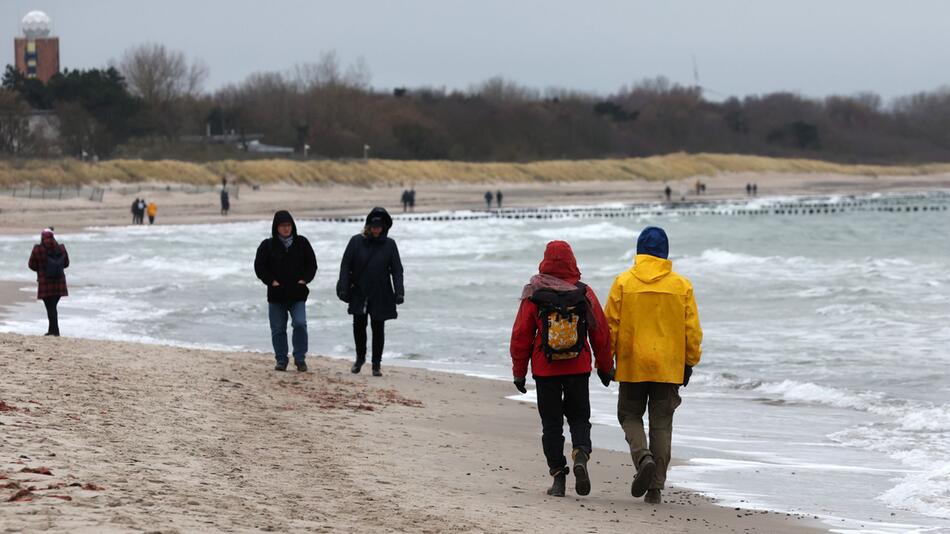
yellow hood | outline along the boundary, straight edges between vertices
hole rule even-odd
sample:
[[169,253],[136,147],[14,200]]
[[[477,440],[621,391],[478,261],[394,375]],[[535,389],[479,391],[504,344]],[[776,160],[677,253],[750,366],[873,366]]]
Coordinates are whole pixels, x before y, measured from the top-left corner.
[[668,275],[672,270],[672,264],[671,260],[656,257],[651,255],[643,254],[638,254],[635,259],[635,264],[633,270],[635,276],[640,280],[646,283],[652,283]]

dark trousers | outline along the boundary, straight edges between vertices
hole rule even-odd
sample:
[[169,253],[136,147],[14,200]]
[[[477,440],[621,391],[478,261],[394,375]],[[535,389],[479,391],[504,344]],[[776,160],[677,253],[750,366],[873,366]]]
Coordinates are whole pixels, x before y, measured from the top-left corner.
[[566,417],[570,430],[573,448],[584,449],[589,455],[592,449],[590,431],[589,373],[581,374],[546,377],[535,376],[538,409],[542,424],[542,446],[549,470],[553,474],[568,464],[562,450],[564,446],[563,423]]
[[367,350],[367,333],[366,329],[369,321],[372,332],[372,362],[374,366],[378,366],[381,361],[385,339],[384,327],[385,323],[384,321],[369,320],[368,314],[353,314],[353,330],[357,356],[357,361],[365,361]]
[[53,297],[47,297],[42,299],[44,303],[47,313],[49,326],[47,334],[58,336],[60,335],[58,324],[58,315],[57,306],[61,296],[55,296]]

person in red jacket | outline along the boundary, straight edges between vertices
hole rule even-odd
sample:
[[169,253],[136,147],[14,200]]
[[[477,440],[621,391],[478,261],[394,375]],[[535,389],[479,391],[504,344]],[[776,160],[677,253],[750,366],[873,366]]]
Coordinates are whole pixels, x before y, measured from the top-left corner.
[[38,290],[37,299],[43,300],[48,316],[48,327],[47,336],[60,336],[57,306],[60,299],[68,294],[64,269],[69,267],[69,257],[64,245],[57,243],[52,228],[42,230],[40,244],[34,245],[28,263],[28,267],[37,273]]
[[566,475],[570,472],[564,453],[563,420],[567,419],[570,428],[577,495],[586,495],[591,491],[587,465],[591,453],[589,384],[592,348],[598,374],[604,386],[609,386],[613,367],[610,332],[601,306],[593,290],[580,282],[581,275],[570,245],[562,240],[548,243],[538,272],[524,288],[519,309],[512,331],[510,346],[515,387],[522,393],[526,393],[526,376],[530,365],[536,386],[538,410],[542,423],[542,448],[551,474],[555,479],[547,494],[555,496],[565,496]]

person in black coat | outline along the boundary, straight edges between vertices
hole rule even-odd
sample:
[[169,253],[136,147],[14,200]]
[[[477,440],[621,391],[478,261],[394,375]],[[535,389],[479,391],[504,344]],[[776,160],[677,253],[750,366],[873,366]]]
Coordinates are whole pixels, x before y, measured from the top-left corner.
[[351,238],[343,255],[337,289],[339,299],[348,303],[348,313],[353,315],[353,329],[356,348],[356,360],[351,369],[352,373],[359,373],[365,361],[367,346],[367,321],[372,327],[372,367],[374,376],[381,376],[381,360],[384,344],[384,321],[397,318],[396,306],[404,302],[403,270],[396,242],[387,236],[392,224],[392,218],[384,208],[376,207],[368,214],[363,232]]
[[289,313],[293,330],[292,339],[294,361],[297,370],[302,372],[307,370],[305,359],[308,348],[308,337],[306,319],[306,300],[309,294],[308,284],[314,279],[317,269],[317,261],[312,247],[305,237],[298,235],[295,223],[290,213],[282,210],[275,213],[272,226],[272,236],[262,241],[257,250],[254,264],[256,276],[267,286],[267,295],[271,336],[276,359],[275,371],[285,371],[288,364],[287,318]]
[[220,196],[221,214],[224,215],[228,215],[229,210],[230,206],[229,195],[228,191],[226,189],[222,188],[220,192]]

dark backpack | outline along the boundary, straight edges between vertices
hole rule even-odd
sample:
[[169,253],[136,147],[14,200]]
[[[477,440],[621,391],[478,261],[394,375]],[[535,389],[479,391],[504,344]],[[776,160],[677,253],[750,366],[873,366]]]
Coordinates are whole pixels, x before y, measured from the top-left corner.
[[586,293],[587,286],[577,282],[577,289],[563,292],[546,289],[537,290],[530,300],[536,304],[541,324],[541,338],[543,350],[549,361],[567,360],[577,358],[587,344],[587,317],[588,305]]
[[46,262],[44,270],[45,278],[50,279],[58,279],[64,277],[65,261],[65,255],[59,246],[56,246],[53,250],[47,251]]

